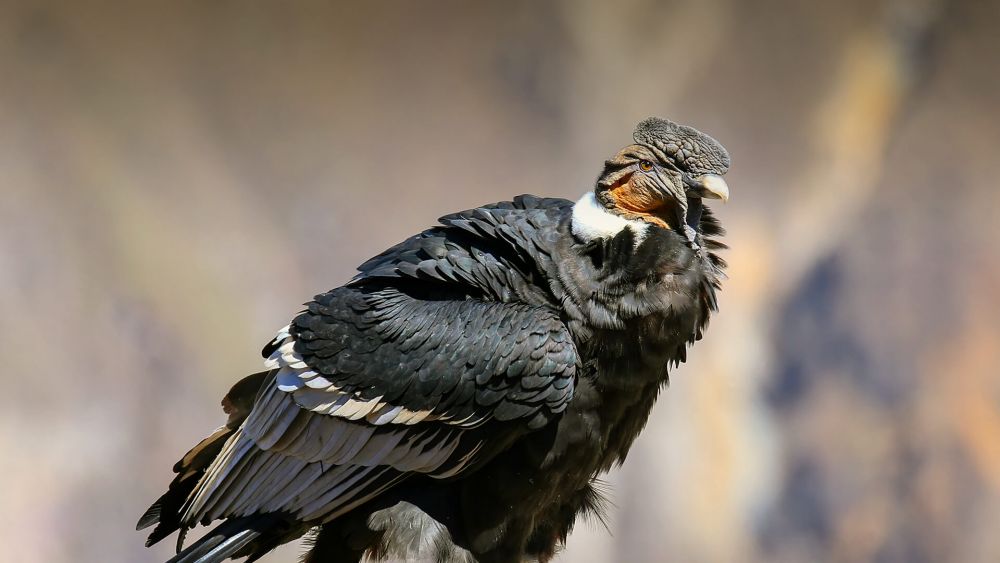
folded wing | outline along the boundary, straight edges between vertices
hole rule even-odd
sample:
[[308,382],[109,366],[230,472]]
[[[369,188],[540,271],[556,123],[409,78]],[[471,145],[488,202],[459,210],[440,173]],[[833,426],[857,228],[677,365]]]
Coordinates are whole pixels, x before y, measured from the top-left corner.
[[187,526],[222,518],[281,511],[304,521],[329,520],[372,498],[414,472],[441,478],[455,476],[498,450],[519,434],[541,426],[565,408],[572,396],[578,356],[565,327],[553,310],[531,305],[469,299],[416,287],[401,289],[399,285],[365,284],[340,288],[317,297],[272,343],[268,365],[273,372],[243,425],[229,438],[188,499],[181,519]]

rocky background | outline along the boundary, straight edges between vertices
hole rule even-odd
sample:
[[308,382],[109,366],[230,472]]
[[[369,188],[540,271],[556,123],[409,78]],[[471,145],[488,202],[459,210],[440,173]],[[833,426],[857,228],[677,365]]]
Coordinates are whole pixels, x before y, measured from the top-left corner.
[[[699,562],[764,561],[988,562],[1000,560],[1000,202],[1000,4],[984,0],[701,1],[325,2],[143,2],[0,1],[0,328],[0,559],[20,562],[161,561],[171,554],[170,540],[148,551],[133,522],[170,479],[170,464],[224,418],[217,402],[232,382],[260,366],[258,351],[310,295],[346,282],[357,263],[450,212],[526,192],[575,198],[591,187],[604,159],[627,142],[637,120],[655,114],[694,125],[721,139],[733,155],[731,203],[717,209],[728,230],[730,273],[713,326],[672,380],[625,466],[608,476],[615,505],[607,531],[597,522],[579,524],[560,562]],[[291,544],[270,560],[293,562],[301,548]]]

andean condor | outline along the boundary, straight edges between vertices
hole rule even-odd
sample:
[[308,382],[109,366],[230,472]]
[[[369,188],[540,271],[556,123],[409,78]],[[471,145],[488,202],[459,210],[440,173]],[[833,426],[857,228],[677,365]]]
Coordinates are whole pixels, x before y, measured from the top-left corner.
[[281,544],[309,533],[311,547],[304,562],[334,562],[370,559],[502,562],[551,559],[581,513],[600,511],[602,500],[594,479],[622,461],[644,424],[672,365],[684,361],[687,345],[700,338],[715,304],[724,262],[716,255],[722,230],[702,200],[728,198],[726,149],[696,129],[652,117],[637,125],[632,143],[606,162],[595,187],[575,202],[527,195],[442,217],[439,224],[366,261],[351,282],[315,297],[264,349],[265,370],[237,382],[222,401],[227,423],[195,446],[173,467],[177,477],[139,520],[138,529],[154,526],[148,546],[179,530],[178,550],[189,527],[224,520],[212,532],[179,553],[173,561],[216,561],[245,555],[254,560]]

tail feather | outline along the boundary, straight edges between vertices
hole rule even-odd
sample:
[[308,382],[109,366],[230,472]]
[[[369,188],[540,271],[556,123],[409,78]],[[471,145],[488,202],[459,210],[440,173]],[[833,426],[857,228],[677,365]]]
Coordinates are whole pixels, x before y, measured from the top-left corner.
[[162,496],[148,508],[139,519],[136,525],[136,530],[143,530],[159,522],[161,517],[162,507]]
[[199,540],[170,559],[167,563],[219,563],[229,558],[247,546],[279,521],[279,517],[275,515],[258,516],[225,521]]
[[[153,545],[179,529],[183,531],[187,526],[181,520],[181,509],[208,467],[221,450],[229,438],[246,418],[252,408],[258,392],[271,376],[271,372],[260,372],[244,378],[233,386],[222,401],[223,409],[229,416],[226,424],[192,448],[173,468],[176,475],[166,492],[150,506],[138,520],[137,531],[156,525],[146,542],[147,547]],[[178,546],[183,541],[179,538]]]
[[141,530],[157,524],[147,540],[146,545],[148,547],[163,539],[182,527],[180,519],[180,508],[193,490],[211,461],[218,453],[233,431],[223,426],[193,448],[174,468],[179,473],[171,483],[167,491],[153,503],[139,519],[136,529]]

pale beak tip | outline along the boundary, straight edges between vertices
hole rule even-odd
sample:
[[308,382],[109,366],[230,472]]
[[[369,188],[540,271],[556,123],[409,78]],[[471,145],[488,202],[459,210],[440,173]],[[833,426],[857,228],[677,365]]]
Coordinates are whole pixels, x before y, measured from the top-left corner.
[[699,178],[704,193],[703,197],[722,200],[723,202],[727,202],[729,198],[729,190],[728,185],[722,177],[714,174],[705,174]]

